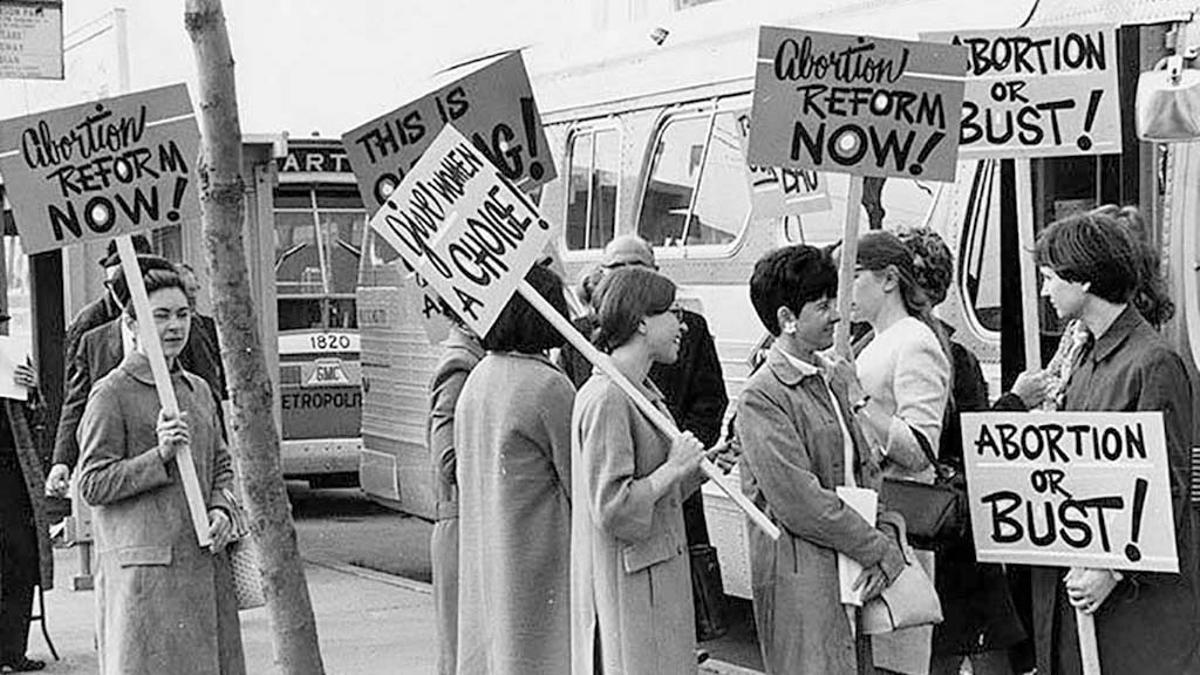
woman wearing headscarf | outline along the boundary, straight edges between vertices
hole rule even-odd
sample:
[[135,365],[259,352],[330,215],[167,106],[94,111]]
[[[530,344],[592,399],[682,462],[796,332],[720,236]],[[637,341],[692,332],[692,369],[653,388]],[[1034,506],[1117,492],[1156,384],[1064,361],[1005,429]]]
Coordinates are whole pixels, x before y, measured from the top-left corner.
[[[134,336],[134,348],[124,355],[121,364],[93,386],[78,432],[80,449],[79,491],[92,508],[98,563],[96,581],[99,660],[102,674],[169,673],[180,675],[241,675],[246,672],[230,565],[223,549],[232,536],[231,504],[224,495],[235,484],[232,463],[220,432],[215,398],[207,381],[180,368],[178,358],[188,340],[192,303],[178,274],[168,270],[152,270],[144,276],[152,315],[140,317],[130,302],[122,319]],[[214,539],[209,551],[199,546],[174,457],[183,446],[189,446]],[[162,410],[138,324],[152,321],[161,344],[181,413],[173,417]]]
[[[481,342],[487,353],[466,379],[454,411],[454,446],[466,450],[457,457],[460,547],[457,672],[461,675],[486,674],[566,673],[570,666],[570,571],[571,483],[570,422],[575,390],[566,376],[549,361],[546,352],[561,345],[564,339],[542,315],[519,294],[511,298]],[[567,312],[562,282],[552,270],[536,264],[525,278],[563,317]]]
[[[880,449],[883,475],[932,483],[935,472],[929,457],[936,457],[946,408],[951,389],[952,368],[947,340],[930,313],[931,305],[926,292],[917,282],[912,253],[894,233],[875,230],[860,236],[855,267],[852,312],[855,319],[870,324],[874,336],[856,357],[855,376],[846,375],[858,420]],[[915,675],[923,675],[930,671],[932,626],[922,626],[876,636],[874,643],[875,664],[883,670]],[[916,555],[930,578],[935,579],[933,552],[918,551]]]
[[[694,617],[686,536],[681,503],[700,483],[701,444],[688,432],[672,440],[659,431],[605,372],[597,368],[577,394],[572,423],[572,448],[574,459],[572,546],[572,672],[578,675],[594,673],[664,675],[696,672]],[[675,284],[653,270],[630,266],[608,272],[597,288],[598,345],[610,354],[614,367],[668,417],[663,397],[648,377],[655,362],[673,362],[678,356],[682,324],[675,312]]]
[[[841,600],[837,554],[844,554],[862,565],[865,571],[856,582],[868,600],[894,581],[905,566],[893,519],[881,519],[892,524],[890,534],[871,525],[837,496],[836,489],[843,486],[878,489],[879,466],[852,413],[852,401],[843,381],[831,380],[826,361],[817,354],[833,344],[833,329],[839,318],[836,307],[837,269],[827,253],[808,246],[790,246],[771,252],[757,262],[750,283],[751,300],[764,326],[775,338],[763,365],[749,380],[739,399],[736,428],[742,446],[741,469],[743,492],[783,530],[783,536],[775,542],[756,528],[748,529],[755,620],[766,672],[779,675],[849,675],[860,671],[859,654],[850,621]],[[871,638],[859,635],[864,648]]]

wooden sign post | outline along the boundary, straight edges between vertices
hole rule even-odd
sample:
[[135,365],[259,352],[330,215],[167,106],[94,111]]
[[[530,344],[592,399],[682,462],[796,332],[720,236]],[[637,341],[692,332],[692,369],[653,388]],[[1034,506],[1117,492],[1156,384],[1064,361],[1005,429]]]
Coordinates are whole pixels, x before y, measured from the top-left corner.
[[[0,122],[0,165],[24,250],[31,254],[114,237],[141,329],[140,341],[149,358],[161,404],[168,413],[178,414],[178,405],[154,324],[143,280],[129,234],[171,224],[199,223],[199,205],[194,165],[199,145],[199,131],[186,86],[179,84]],[[198,542],[203,546],[211,545],[207,512],[189,447],[176,453],[176,462]]]
[[[563,317],[523,280],[556,232],[527,198],[476,146],[452,126],[447,124],[370,221],[370,226],[404,257],[405,261],[425,278],[443,301],[479,335],[485,334],[514,293],[519,293],[597,367],[609,375],[662,432],[674,440],[680,433],[674,423],[651,404],[630,382]],[[724,483],[719,469],[705,459],[700,467],[769,537],[779,538],[780,530],[738,490]]]

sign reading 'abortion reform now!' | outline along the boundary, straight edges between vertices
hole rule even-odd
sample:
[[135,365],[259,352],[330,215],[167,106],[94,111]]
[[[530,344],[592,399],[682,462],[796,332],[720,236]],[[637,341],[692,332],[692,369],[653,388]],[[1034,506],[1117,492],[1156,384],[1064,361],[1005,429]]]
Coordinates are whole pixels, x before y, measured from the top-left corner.
[[962,435],[974,541],[978,560],[988,562],[1169,572],[1178,571],[1162,412],[1057,412],[1053,413],[962,413]]
[[485,334],[553,235],[551,224],[542,218],[524,193],[507,180],[476,146],[452,126],[447,124],[370,221],[370,225],[424,278],[448,306],[481,336]]
[[748,156],[749,164],[882,177],[895,176],[952,182],[957,158],[957,137],[963,97],[967,52],[964,47],[767,27],[760,28]]
[[115,236],[199,219],[198,189],[194,174],[200,135],[186,86],[179,84],[0,122],[0,174],[4,179],[24,251],[34,254],[90,240],[108,240]]

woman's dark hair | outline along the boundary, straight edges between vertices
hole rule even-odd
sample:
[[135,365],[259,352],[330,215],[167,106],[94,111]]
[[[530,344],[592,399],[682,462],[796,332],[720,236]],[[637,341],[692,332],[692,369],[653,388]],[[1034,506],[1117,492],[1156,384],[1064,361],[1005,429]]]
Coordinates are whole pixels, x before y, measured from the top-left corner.
[[[563,345],[565,340],[556,328],[519,294],[514,293],[480,343],[488,351],[516,352],[528,354],[537,354]],[[563,282],[556,273],[543,265],[534,265],[526,275],[525,280],[564,318],[568,316],[567,301],[563,293]]]
[[1110,204],[1096,208],[1090,213],[1100,216],[1111,217],[1124,227],[1131,238],[1136,250],[1138,266],[1138,284],[1133,293],[1131,302],[1147,322],[1157,328],[1174,316],[1175,306],[1168,293],[1161,253],[1151,240],[1150,234],[1138,209],[1133,206],[1120,207]]
[[1128,302],[1139,286],[1141,263],[1139,248],[1128,229],[1113,213],[1102,209],[1070,216],[1052,223],[1038,235],[1035,246],[1035,257],[1038,265],[1051,268],[1061,278],[1070,282],[1090,284],[1089,293],[1110,302],[1119,304]]
[[838,284],[838,270],[829,252],[806,245],[794,245],[773,250],[759,259],[755,265],[750,281],[750,299],[764,327],[774,336],[779,336],[781,328],[777,316],[779,307],[785,307],[798,314],[806,303],[825,298],[836,297]]
[[676,288],[674,283],[654,270],[638,266],[627,266],[607,271],[594,292],[593,303],[597,310],[598,327],[594,340],[600,349],[609,352],[623,345],[633,337],[644,318],[668,311],[675,300]]
[[593,308],[593,302],[595,298],[596,289],[606,270],[601,265],[596,265],[588,270],[581,279],[577,296],[583,304],[589,308]]
[[[188,292],[187,288],[178,272],[173,265],[169,268],[153,267],[145,267],[145,258],[139,258],[139,265],[142,266],[144,283],[147,295],[151,295],[155,292],[163,289],[176,288],[181,291],[191,306],[195,300]],[[137,319],[134,302],[126,302],[124,306],[124,311],[130,318]]]
[[912,253],[915,282],[925,290],[931,307],[936,307],[944,301],[953,277],[954,264],[952,254],[941,236],[928,227],[921,226],[902,230],[898,233],[899,238]]
[[[178,269],[175,264],[164,258],[152,255],[138,255],[137,260],[144,279],[151,271],[175,273],[178,277]],[[126,281],[123,266],[113,279],[107,283],[116,301],[123,308],[130,305],[130,293]],[[195,299],[188,295],[189,303]],[[149,281],[147,281],[147,290],[149,293]]]

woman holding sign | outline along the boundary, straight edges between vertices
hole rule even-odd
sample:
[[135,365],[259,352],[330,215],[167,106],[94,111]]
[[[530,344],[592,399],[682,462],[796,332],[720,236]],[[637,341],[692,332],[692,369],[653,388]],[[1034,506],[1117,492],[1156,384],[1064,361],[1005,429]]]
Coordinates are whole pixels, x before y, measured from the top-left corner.
[[848,675],[861,672],[855,640],[842,600],[838,568],[839,552],[862,565],[864,570],[854,584],[868,600],[893,582],[905,565],[893,528],[890,535],[871,525],[835,493],[839,486],[878,488],[879,466],[851,412],[852,400],[841,380],[831,380],[827,363],[816,353],[833,345],[833,330],[839,318],[836,306],[837,268],[827,253],[809,246],[790,246],[770,253],[757,262],[750,283],[751,301],[764,326],[775,338],[764,364],[749,380],[739,400],[736,427],[743,450],[741,465],[743,491],[784,530],[784,536],[774,542],[757,528],[748,528],[755,619],[766,671],[778,675]]
[[[136,673],[171,673],[181,675],[242,675],[245,671],[239,621],[230,568],[223,551],[232,534],[230,504],[223,495],[234,483],[232,462],[219,430],[215,398],[204,379],[180,369],[177,358],[187,342],[192,305],[182,280],[174,271],[152,270],[144,277],[152,315],[139,318],[130,302],[122,319],[134,337],[134,349],[127,353],[118,367],[94,385],[78,431],[81,452],[79,486],[83,499],[92,506],[99,565],[96,580],[98,608],[97,623],[101,672],[105,675]],[[212,546],[208,552],[199,547],[174,459],[178,449],[189,445],[211,522]],[[148,358],[137,328],[138,321],[154,321],[182,414],[172,418],[162,412]]]
[[[688,550],[681,504],[701,483],[702,445],[688,432],[672,442],[662,434],[603,370],[597,368],[577,394],[572,423],[572,452],[575,462],[572,495],[572,672],[576,675],[599,673],[662,675],[696,672],[695,633]],[[669,416],[663,397],[649,380],[650,367],[657,362],[672,363],[678,356],[682,325],[675,312],[675,284],[656,272],[642,267],[626,267],[607,273],[596,290],[598,346],[609,352],[616,368],[655,405]]]
[[1192,445],[1193,392],[1182,360],[1140,314],[1134,296],[1150,288],[1145,253],[1131,235],[1139,215],[1136,210],[1106,208],[1056,221],[1038,236],[1035,255],[1043,278],[1042,289],[1061,318],[1079,321],[1088,334],[1063,391],[1063,411],[1162,411],[1180,574],[1077,568],[1033,568],[1035,644],[1039,673],[1070,675],[1081,671],[1081,656],[1077,634],[1075,609],[1094,617],[1100,665],[1105,675],[1200,672],[1200,636],[1197,609],[1197,557],[1194,549],[1195,513],[1189,506],[1189,452]]

